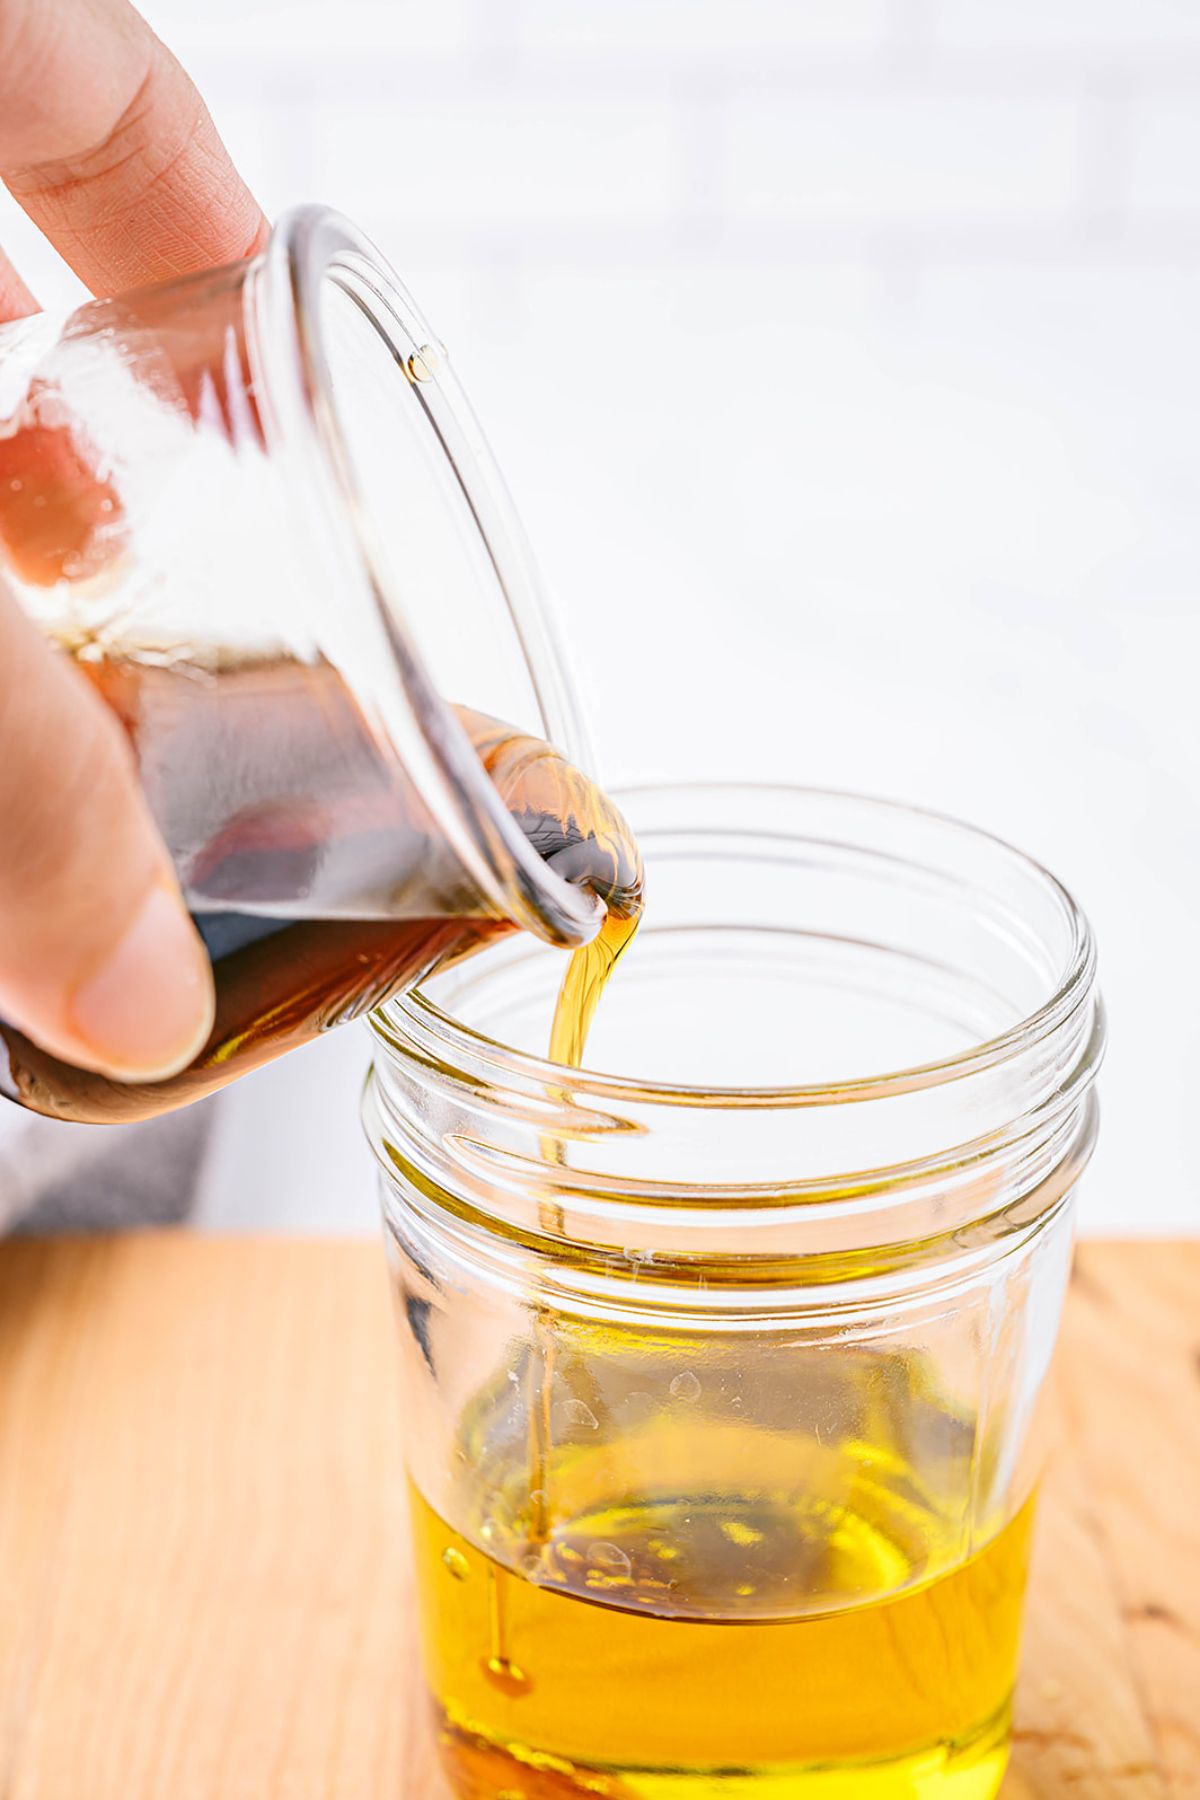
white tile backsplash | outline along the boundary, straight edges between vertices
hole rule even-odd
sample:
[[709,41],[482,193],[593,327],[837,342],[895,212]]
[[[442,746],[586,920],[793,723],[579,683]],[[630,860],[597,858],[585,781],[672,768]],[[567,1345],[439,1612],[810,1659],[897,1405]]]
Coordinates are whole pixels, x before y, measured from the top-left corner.
[[216,47],[269,55],[282,51],[319,54],[328,50],[356,49],[369,56],[382,47],[405,53],[470,49],[477,15],[471,0],[202,0],[142,0],[139,10],[180,56],[199,48]]
[[517,11],[519,42],[535,49],[595,51],[630,57],[649,51],[675,59],[834,49],[872,50],[887,39],[890,15],[889,0],[735,0],[652,0],[524,0]]
[[1143,99],[1137,107],[1131,131],[1127,193],[1128,206],[1137,213],[1188,215],[1193,223],[1200,225],[1200,101],[1195,94]]
[[391,103],[373,99],[348,112],[341,103],[318,100],[312,113],[319,190],[336,196],[351,190],[363,204],[424,225],[457,226],[484,220],[490,240],[512,225],[553,230],[560,220],[575,225],[592,219],[642,222],[668,219],[680,193],[679,135],[672,103],[638,97],[560,96],[516,90],[422,99],[408,95]]
[[938,43],[991,49],[1012,48],[1094,50],[1117,50],[1124,54],[1200,48],[1200,10],[1192,0],[936,0],[935,32]]
[[1014,218],[1026,221],[1065,216],[1078,188],[1080,113],[1074,99],[984,95],[950,95],[918,86],[900,93],[890,87],[832,93],[743,93],[730,102],[723,193],[728,210],[786,220],[884,223],[890,226]]

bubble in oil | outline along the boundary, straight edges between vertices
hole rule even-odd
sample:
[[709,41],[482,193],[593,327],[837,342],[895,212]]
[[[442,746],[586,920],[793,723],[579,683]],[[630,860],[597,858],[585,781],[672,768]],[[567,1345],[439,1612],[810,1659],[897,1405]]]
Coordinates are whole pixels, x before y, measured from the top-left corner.
[[627,1579],[631,1573],[632,1565],[629,1555],[617,1545],[606,1541],[597,1541],[589,1545],[587,1559],[591,1568],[618,1579]]
[[659,1409],[653,1395],[644,1390],[631,1390],[625,1397],[621,1407],[622,1421],[631,1426],[650,1419]]
[[594,1412],[582,1399],[571,1398],[563,1402],[562,1411],[565,1418],[572,1424],[594,1430],[598,1429],[599,1422]]
[[691,1370],[685,1371],[674,1377],[670,1384],[670,1393],[674,1399],[684,1401],[692,1401],[698,1398],[702,1390],[700,1381]]
[[469,1578],[470,1570],[467,1558],[454,1546],[447,1546],[442,1555],[442,1562],[449,1574],[456,1580],[463,1582]]

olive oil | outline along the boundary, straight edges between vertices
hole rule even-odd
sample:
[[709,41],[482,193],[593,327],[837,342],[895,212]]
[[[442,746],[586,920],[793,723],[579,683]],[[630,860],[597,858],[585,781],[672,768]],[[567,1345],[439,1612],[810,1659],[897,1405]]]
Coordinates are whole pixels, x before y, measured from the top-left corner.
[[[425,1665],[443,1770],[457,1800],[908,1800],[991,1800],[1003,1774],[1033,1503],[977,1547],[964,1546],[959,1496],[971,1431],[925,1395],[919,1370],[910,1369],[898,1415],[872,1401],[884,1358],[815,1352],[810,1373],[833,1431],[778,1428],[805,1375],[786,1375],[772,1401],[768,1353],[758,1364],[762,1380],[707,1403],[703,1383],[686,1367],[666,1380],[674,1361],[610,1365],[592,1349],[570,1376],[596,1422],[560,1437],[542,1469],[544,1501],[530,1497],[529,1468],[515,1441],[479,1473],[458,1530],[413,1491],[412,1502]],[[583,1420],[580,1400],[574,1414],[556,1375],[555,1415]],[[467,1426],[474,1446],[497,1431],[477,1418]],[[934,1465],[950,1499],[940,1503],[928,1481]]]
[[581,1065],[589,1028],[605,988],[618,963],[633,941],[640,919],[641,897],[640,882],[632,900],[625,894],[617,900],[609,899],[606,917],[597,936],[571,956],[558,997],[551,1029],[549,1050],[551,1060],[574,1068]]
[[[333,669],[277,660],[220,668],[204,681],[143,659],[90,658],[84,645],[77,665],[122,723],[142,764],[143,781],[169,843],[191,847],[183,875],[190,893],[204,897],[194,916],[213,965],[217,1003],[213,1034],[192,1065],[167,1081],[134,1084],[110,1080],[52,1057],[7,1021],[0,1020],[0,1092],[31,1109],[72,1122],[131,1122],[190,1103],[348,1019],[358,1017],[435,967],[473,953],[514,927],[487,914],[410,785],[386,780],[369,730],[349,690]],[[465,707],[457,716],[511,813],[540,854],[567,880],[590,886],[621,913],[641,878],[628,830],[601,791],[545,742]]]

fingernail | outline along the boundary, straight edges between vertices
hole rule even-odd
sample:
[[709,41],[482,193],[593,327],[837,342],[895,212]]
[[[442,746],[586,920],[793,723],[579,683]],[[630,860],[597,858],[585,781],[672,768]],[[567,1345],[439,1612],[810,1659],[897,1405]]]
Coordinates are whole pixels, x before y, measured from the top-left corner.
[[92,1065],[117,1078],[143,1081],[163,1079],[180,1071],[197,1055],[211,1033],[214,1004],[211,971],[204,948],[175,894],[163,883],[152,888],[108,960],[75,994],[69,1008],[70,1025],[86,1048]]

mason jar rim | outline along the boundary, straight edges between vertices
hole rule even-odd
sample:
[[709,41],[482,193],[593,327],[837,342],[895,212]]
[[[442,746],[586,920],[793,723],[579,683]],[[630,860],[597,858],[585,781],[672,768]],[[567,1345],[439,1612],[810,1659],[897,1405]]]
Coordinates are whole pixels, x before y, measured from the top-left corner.
[[247,286],[247,304],[257,329],[247,333],[264,422],[271,433],[271,452],[290,461],[296,494],[315,494],[337,536],[364,600],[381,624],[396,679],[393,701],[381,720],[367,707],[363,715],[384,758],[399,759],[459,857],[498,913],[551,944],[580,945],[596,935],[604,906],[590,890],[564,880],[541,858],[501,801],[459,720],[437,689],[410,634],[389,602],[388,576],[339,414],[320,303],[326,281],[335,281],[373,325],[403,371],[418,365],[425,413],[437,407],[433,428],[483,541],[552,740],[581,766],[589,760],[587,739],[534,567],[509,495],[466,397],[450,369],[439,341],[385,257],[357,227],[331,208],[305,204],[282,214]]
[[[458,1057],[492,1073],[498,1082],[560,1081],[569,1074],[571,1088],[594,1097],[676,1107],[759,1109],[798,1108],[880,1100],[952,1083],[1024,1053],[1050,1037],[1091,997],[1096,973],[1096,946],[1089,922],[1066,886],[1039,861],[997,834],[938,810],[859,791],[776,782],[692,781],[628,784],[612,790],[621,807],[682,794],[777,795],[782,802],[827,801],[879,815],[912,819],[1000,851],[1041,886],[1058,905],[1069,928],[1069,950],[1051,994],[1025,1017],[985,1040],[949,1055],[869,1075],[798,1084],[730,1085],[660,1081],[581,1066],[578,1070],[508,1045],[452,1016],[418,986],[392,998],[371,1017],[376,1038],[387,1049],[404,1054],[406,1029],[435,1035],[450,1064]],[[1103,1045],[1102,1029],[1088,1068],[1091,1074],[1098,1065]]]
[[[370,1016],[378,1051],[363,1099],[364,1124],[383,1175],[384,1208],[416,1213],[467,1261],[486,1260],[504,1280],[527,1280],[530,1256],[548,1281],[587,1304],[676,1308],[698,1281],[715,1308],[736,1302],[748,1318],[800,1291],[911,1291],[957,1280],[965,1268],[1006,1255],[1068,1205],[1095,1143],[1098,1113],[1094,1084],[1105,1036],[1090,926],[1061,881],[999,837],[932,810],[840,790],[739,782],[685,783],[613,791],[647,855],[648,928],[653,938],[656,865],[664,883],[663,945],[681,928],[681,958],[702,990],[714,934],[742,929],[784,932],[815,950],[911,957],[921,979],[966,977],[976,998],[957,1024],[1023,1010],[1016,1022],[943,1058],[845,1080],[735,1087],[569,1068],[504,1044],[452,1014],[420,988],[392,999]],[[498,980],[506,970],[542,1001],[549,965],[513,942],[492,952]],[[958,919],[969,929],[959,956],[923,955],[909,928],[938,932]],[[715,915],[686,901],[710,865],[720,872]],[[487,994],[487,953],[461,977]],[[1005,986],[990,983],[987,944],[1004,957]],[[728,883],[748,880],[742,901]],[[893,908],[908,893],[918,909]],[[756,869],[767,879],[757,903]]]

